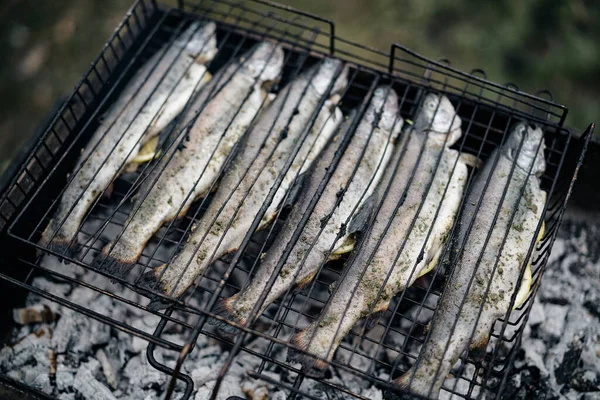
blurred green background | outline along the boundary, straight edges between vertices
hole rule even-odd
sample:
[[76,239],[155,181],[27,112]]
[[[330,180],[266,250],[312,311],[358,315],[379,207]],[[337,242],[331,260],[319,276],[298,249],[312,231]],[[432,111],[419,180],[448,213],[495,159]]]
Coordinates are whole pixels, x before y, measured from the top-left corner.
[[[468,71],[474,68],[483,68],[491,80],[501,83],[514,82],[524,91],[533,92],[543,88],[551,90],[557,101],[568,106],[570,111],[565,125],[581,130],[598,118],[600,107],[600,24],[600,2],[591,0],[502,0],[486,2],[475,2],[464,0],[320,0],[280,0],[285,4],[335,20],[338,35],[354,41],[387,50],[392,42],[399,42],[426,56],[436,59],[446,56],[454,66]],[[2,171],[60,96],[68,94],[121,19],[134,0],[0,0],[0,9],[0,171]]]

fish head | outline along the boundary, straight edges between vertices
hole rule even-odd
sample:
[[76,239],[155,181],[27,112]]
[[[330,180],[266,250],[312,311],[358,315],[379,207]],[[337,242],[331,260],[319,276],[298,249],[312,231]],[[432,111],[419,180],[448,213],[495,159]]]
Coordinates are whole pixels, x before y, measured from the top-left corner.
[[263,41],[254,46],[242,59],[246,75],[260,84],[278,81],[284,64],[284,53],[281,46],[268,41]]
[[372,124],[376,122],[383,130],[392,132],[392,140],[395,140],[403,124],[403,118],[399,115],[398,102],[398,96],[392,87],[378,87],[374,92],[371,102],[371,104],[367,111],[366,118],[367,121]]
[[503,148],[503,152],[506,157],[512,161],[516,161],[517,165],[524,170],[528,172],[531,170],[530,174],[534,174],[538,177],[542,175],[546,167],[544,155],[545,143],[544,145],[543,131],[539,126],[525,122],[519,122],[513,129],[506,141]]
[[201,25],[199,22],[193,22],[188,29],[192,33],[190,38],[184,40],[184,52],[194,59],[199,63],[205,63],[209,62],[213,59],[217,52],[216,24],[212,22]]
[[348,83],[348,66],[343,64],[341,60],[331,58],[327,58],[313,68],[316,68],[316,72],[310,71],[307,76],[310,80],[310,84],[316,91],[321,96],[326,94],[333,80],[336,79],[330,92],[330,96],[341,93]]
[[426,133],[429,132],[431,138],[435,139],[450,146],[456,142],[462,134],[461,127],[462,122],[451,102],[446,96],[430,93],[425,96],[422,104],[417,113],[414,124],[414,129],[418,132]]

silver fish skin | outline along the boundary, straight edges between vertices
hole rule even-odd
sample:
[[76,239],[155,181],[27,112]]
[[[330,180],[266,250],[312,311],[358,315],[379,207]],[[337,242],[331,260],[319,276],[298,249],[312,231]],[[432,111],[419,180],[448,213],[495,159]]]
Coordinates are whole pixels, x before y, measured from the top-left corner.
[[[420,362],[393,382],[404,389],[420,395],[437,398],[446,377],[463,352],[470,348],[473,353],[485,354],[490,332],[495,321],[508,311],[511,297],[516,289],[520,270],[526,266],[525,258],[536,232],[546,200],[546,194],[540,187],[539,177],[545,171],[543,131],[539,128],[521,122],[513,130],[503,147],[493,153],[476,178],[461,214],[459,229],[450,260],[456,267],[448,280],[446,292],[431,323],[429,336],[422,348]],[[499,209],[498,219],[492,227],[492,222]],[[491,235],[484,249],[485,239],[491,230]],[[481,199],[481,206],[476,214],[476,207]],[[495,169],[493,165],[495,158],[499,157]],[[516,164],[511,178],[510,173],[514,163]],[[506,189],[506,194],[501,204],[502,194]],[[465,247],[458,255],[462,242]],[[469,280],[474,276],[473,282],[469,287]],[[502,243],[506,234],[506,242],[502,248]],[[458,309],[465,299],[462,310]],[[509,223],[514,211],[514,220]],[[489,293],[484,295],[489,284]],[[473,229],[468,233],[470,223]],[[485,187],[489,177],[489,187]],[[492,272],[496,264],[496,272]]]
[[[351,257],[346,268],[348,274],[340,281],[336,282],[335,290],[318,319],[292,338],[291,343],[309,354],[289,348],[288,361],[300,362],[309,374],[320,375],[328,366],[342,340],[362,318],[369,316],[370,312],[378,315],[386,310],[392,297],[407,287],[436,264],[447,235],[453,224],[460,202],[467,173],[466,166],[459,157],[459,152],[448,148],[461,136],[461,122],[449,100],[444,96],[428,94],[419,110],[414,126],[403,136],[384,177],[376,192],[381,205],[368,232],[360,247]],[[426,192],[430,181],[432,187]],[[434,217],[439,206],[439,215]],[[410,229],[414,219],[414,227]]]
[[[385,169],[392,153],[395,140],[404,123],[398,112],[398,98],[392,88],[380,87],[375,90],[372,100],[319,200],[316,204],[297,241],[292,243],[292,238],[323,178],[332,161],[332,157],[322,157],[315,171],[311,173],[308,187],[303,187],[302,194],[287,220],[285,225],[266,254],[256,275],[248,286],[239,293],[220,302],[216,312],[230,320],[243,324],[252,322],[247,319],[265,290],[269,293],[259,308],[258,315],[294,285],[302,287],[310,282],[333,248],[332,257],[340,247],[348,252],[351,246],[344,246],[348,241],[352,242],[356,230],[363,227],[353,227],[353,219],[359,211],[369,213],[361,208],[371,196]],[[279,267],[281,258],[291,245],[292,249],[272,286],[267,288],[267,282]],[[220,331],[231,334],[240,332],[230,325],[221,324]],[[338,238],[341,229],[346,229],[346,234]],[[332,153],[336,146],[331,146],[327,153]],[[345,189],[343,196],[339,201],[339,193]],[[354,169],[358,165],[356,172],[352,177]]]
[[[174,298],[180,297],[210,265],[220,257],[239,248],[273,185],[294,150],[299,149],[263,217],[258,228],[262,229],[275,218],[286,193],[296,178],[307,170],[335,132],[342,119],[341,110],[336,106],[341,90],[346,87],[348,70],[340,61],[332,59],[325,60],[297,78],[282,91],[248,136],[247,144],[227,171],[211,203],[181,251],[170,264],[161,266],[144,274],[142,283]],[[168,305],[157,297],[148,306],[158,310]],[[304,141],[298,141],[315,114],[316,118]],[[325,99],[324,104],[318,109],[319,103]]]
[[[154,181],[154,175],[149,176],[133,203],[133,210],[118,241],[106,245],[96,260],[95,265],[113,275],[125,277],[132,269],[148,241],[163,224],[179,216],[183,216],[194,200],[206,194],[218,176],[231,151],[260,111],[266,95],[262,85],[278,78],[283,68],[284,53],[280,46],[270,42],[261,42],[248,51],[248,53],[229,66],[224,73],[229,79],[224,80],[220,77],[215,77],[214,82],[220,81],[221,88],[209,100],[182,139],[183,146],[172,146],[155,170],[159,180]],[[186,114],[184,121],[189,118]]]
[[77,233],[87,213],[98,197],[123,171],[125,166],[132,161],[146,142],[157,135],[181,112],[196,89],[203,86],[208,74],[205,64],[211,61],[216,53],[216,26],[213,22],[203,25],[192,23],[174,42],[170,48],[160,50],[134,75],[117,100],[108,110],[101,123],[84,149],[74,170],[74,177],[65,190],[55,214],[43,233],[39,244],[57,252],[71,254],[77,251]]

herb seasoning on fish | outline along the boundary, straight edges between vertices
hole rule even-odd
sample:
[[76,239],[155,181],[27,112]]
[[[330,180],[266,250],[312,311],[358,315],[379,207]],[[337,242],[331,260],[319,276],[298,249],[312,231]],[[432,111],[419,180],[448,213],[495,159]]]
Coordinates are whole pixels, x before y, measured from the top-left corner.
[[[303,286],[309,283],[328,257],[351,251],[354,234],[362,229],[372,208],[370,197],[389,161],[396,137],[401,129],[403,121],[398,112],[398,98],[392,88],[381,87],[375,90],[373,99],[335,170],[295,243],[290,243],[332,160],[333,156],[323,157],[310,177],[310,182],[303,192],[288,219],[261,263],[261,267],[249,286],[231,298],[220,301],[217,312],[239,323],[252,323],[247,319],[264,291],[269,291],[256,316],[260,315],[270,304],[294,285]],[[280,268],[281,272],[271,287],[266,287],[269,279]],[[227,333],[240,332],[223,323],[221,330]],[[339,232],[347,223],[350,227],[344,236]],[[285,261],[281,259],[291,245],[292,249]],[[327,153],[335,153],[336,147],[331,145]],[[341,187],[342,199],[337,195]]]
[[[341,110],[336,106],[341,90],[347,86],[347,68],[338,60],[326,59],[290,83],[278,96],[248,136],[246,145],[226,173],[214,198],[182,250],[169,265],[163,265],[143,275],[145,284],[152,288],[157,283],[160,291],[169,296],[178,297],[217,259],[225,254],[236,250],[242,243],[263,203],[289,159],[290,165],[257,229],[263,228],[274,219],[285,195],[297,176],[305,172],[318,156],[337,128],[342,118]],[[159,298],[149,305],[153,308],[161,308],[166,306]],[[299,140],[308,127],[305,140]],[[313,124],[309,125],[316,114]],[[289,158],[295,153],[294,159]]]
[[[334,291],[319,318],[291,339],[292,344],[308,352],[307,354],[289,349],[288,356],[289,361],[302,363],[308,373],[320,375],[328,365],[341,341],[358,321],[373,312],[377,314],[386,310],[392,297],[431,269],[436,264],[446,237],[452,225],[459,206],[467,170],[457,151],[448,148],[461,136],[461,122],[449,100],[444,96],[428,94],[419,110],[415,123],[403,137],[393,157],[392,166],[398,165],[397,170],[390,166],[376,191],[378,197],[382,200],[370,231],[358,250],[349,261],[345,278],[336,283]],[[431,181],[431,187],[427,193],[427,186]],[[409,229],[414,222],[415,229]]]
[[136,73],[115,103],[110,108],[79,158],[74,174],[61,199],[57,211],[42,235],[40,244],[58,252],[70,254],[77,250],[77,233],[87,213],[101,193],[127,168],[127,164],[134,162],[137,154],[144,144],[157,136],[183,109],[189,98],[207,81],[209,76],[205,64],[212,60],[216,53],[215,23],[204,24],[193,23],[177,38],[171,47],[159,51]]
[[[515,127],[504,145],[493,153],[475,180],[461,215],[458,234],[453,244],[457,247],[451,253],[451,261],[455,268],[447,283],[448,287],[442,299],[430,327],[428,337],[421,352],[420,361],[394,382],[402,387],[420,395],[437,398],[445,378],[464,351],[469,349],[484,354],[494,321],[507,313],[522,268],[526,268],[524,257],[535,237],[535,233],[546,201],[546,193],[541,190],[539,178],[545,169],[543,133],[540,128],[521,123]],[[493,225],[495,215],[501,215],[507,218],[498,218]],[[508,225],[513,214],[512,223]]]
[[[180,134],[185,136],[185,146],[179,148],[172,146],[171,151],[163,156],[163,161],[155,168],[157,180],[156,184],[152,173],[147,179],[134,200],[133,213],[126,222],[124,230],[117,242],[107,244],[97,258],[95,265],[114,275],[123,277],[127,275],[139,257],[148,240],[166,222],[178,216],[183,216],[193,201],[206,194],[217,177],[233,148],[262,107],[266,93],[263,87],[266,83],[277,80],[282,70],[284,54],[280,46],[267,42],[261,42],[253,47],[241,60],[232,64],[213,79],[214,84],[207,86],[199,98],[206,98],[206,93],[212,91],[214,85],[220,84],[220,88],[209,100],[187,132]],[[190,120],[195,106],[183,118],[183,124]],[[171,152],[177,153],[171,158]],[[201,100],[195,99],[196,105]]]

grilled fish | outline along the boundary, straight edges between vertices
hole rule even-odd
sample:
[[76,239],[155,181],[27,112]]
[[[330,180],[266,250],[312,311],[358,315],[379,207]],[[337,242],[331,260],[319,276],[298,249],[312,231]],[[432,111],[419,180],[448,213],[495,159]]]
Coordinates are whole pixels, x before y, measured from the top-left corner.
[[[164,223],[176,217],[184,215],[193,201],[206,194],[218,176],[231,151],[261,109],[266,93],[262,86],[277,79],[282,71],[284,55],[281,47],[269,42],[260,42],[238,61],[233,63],[220,75],[213,78],[214,85],[220,85],[219,90],[211,85],[206,90],[215,89],[215,93],[194,121],[187,113],[183,120],[184,124],[189,120],[194,122],[181,140],[181,146],[172,146],[155,170],[157,180],[151,175],[133,201],[133,210],[118,241],[106,245],[96,260],[96,266],[114,275],[123,277],[127,275],[135,264],[147,242]],[[204,91],[201,99],[207,97]]]
[[318,319],[292,338],[292,343],[309,354],[293,350],[288,350],[288,360],[301,363],[308,373],[318,375],[327,367],[342,340],[359,320],[375,312],[376,316],[386,310],[392,297],[430,270],[436,263],[459,206],[467,171],[466,165],[460,158],[458,152],[448,148],[462,135],[461,122],[449,100],[444,96],[428,94],[419,110],[414,126],[403,136],[400,146],[394,154],[392,166],[388,170],[376,192],[381,202],[370,231],[349,261],[345,278],[337,283],[332,295]]
[[[372,101],[320,198],[312,210],[307,210],[332,160],[328,157],[323,157],[310,178],[310,183],[297,202],[284,227],[261,263],[261,268],[248,286],[238,294],[221,301],[217,308],[217,312],[229,319],[242,324],[251,323],[248,319],[263,293],[267,291],[266,297],[254,315],[258,316],[274,301],[294,285],[303,286],[309,283],[327,258],[351,250],[354,234],[362,228],[360,215],[369,213],[370,205],[362,208],[370,197],[389,161],[396,137],[401,129],[403,121],[398,112],[398,99],[393,89],[381,87],[375,90]],[[306,213],[310,215],[295,244],[293,238],[298,226]],[[235,333],[239,331],[224,323],[220,328],[224,333]],[[267,287],[270,277],[279,270],[279,274],[271,287]]]
[[157,135],[180,113],[193,93],[203,86],[209,76],[205,64],[212,60],[216,53],[215,23],[204,24],[192,23],[174,42],[172,46],[158,52],[136,73],[117,100],[108,111],[88,144],[83,150],[75,169],[74,174],[61,199],[57,211],[42,235],[40,245],[61,253],[77,251],[77,233],[87,213],[96,201],[98,196],[126,169],[128,163],[132,162],[143,145]]
[[[285,195],[297,176],[305,172],[327,143],[341,121],[342,115],[336,104],[339,99],[339,93],[347,85],[347,69],[339,60],[327,59],[296,79],[282,91],[249,135],[246,147],[226,173],[214,198],[182,250],[169,265],[163,265],[144,274],[143,281],[146,285],[172,297],[178,297],[217,259],[225,254],[236,250],[241,244],[279,175],[284,172],[283,179],[261,221],[258,229],[263,228],[274,219]],[[163,308],[166,304],[156,297],[149,306],[153,308]],[[282,171],[288,160],[293,161],[287,172]],[[311,120],[316,114],[316,119],[311,126]]]
[[521,268],[525,267],[525,258],[541,218],[546,198],[545,192],[541,190],[538,177],[545,171],[543,133],[540,128],[521,123],[515,127],[504,145],[493,153],[474,183],[461,214],[458,235],[451,256],[451,263],[456,266],[447,284],[446,292],[431,323],[429,335],[421,352],[421,360],[394,383],[419,395],[437,398],[445,378],[462,353],[470,347],[473,352],[485,353],[490,332],[495,320],[505,315],[516,287]]

